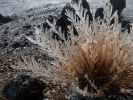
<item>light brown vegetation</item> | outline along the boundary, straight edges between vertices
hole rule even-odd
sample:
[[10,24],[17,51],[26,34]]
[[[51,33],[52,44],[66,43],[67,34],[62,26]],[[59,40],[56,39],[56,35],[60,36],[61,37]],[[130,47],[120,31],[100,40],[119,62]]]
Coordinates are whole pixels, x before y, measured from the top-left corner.
[[72,50],[69,49],[69,55],[66,56],[65,64],[64,62],[65,69],[64,67],[64,72],[66,76],[67,81],[71,83],[72,82],[76,82],[78,87],[83,91],[86,87],[88,93],[93,93],[91,94],[96,95],[117,94],[133,94],[132,90],[133,88],[133,46],[132,39],[128,35],[126,36],[123,34],[106,26],[103,25],[99,26],[95,25],[95,29],[91,30],[88,28],[81,26],[79,28],[80,34],[82,34],[82,36],[80,36],[80,40],[75,41],[77,45],[71,45],[70,47]]

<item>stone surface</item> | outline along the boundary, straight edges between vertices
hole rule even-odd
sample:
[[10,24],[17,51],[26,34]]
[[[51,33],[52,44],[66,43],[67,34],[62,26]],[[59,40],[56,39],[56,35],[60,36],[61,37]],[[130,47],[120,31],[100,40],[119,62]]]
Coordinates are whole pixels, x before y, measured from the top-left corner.
[[43,100],[45,98],[43,94],[43,90],[47,87],[47,85],[41,81],[37,79],[35,79],[31,77],[28,75],[20,75],[15,78],[16,79],[10,80],[12,81],[8,83],[3,90],[3,95],[10,100]]

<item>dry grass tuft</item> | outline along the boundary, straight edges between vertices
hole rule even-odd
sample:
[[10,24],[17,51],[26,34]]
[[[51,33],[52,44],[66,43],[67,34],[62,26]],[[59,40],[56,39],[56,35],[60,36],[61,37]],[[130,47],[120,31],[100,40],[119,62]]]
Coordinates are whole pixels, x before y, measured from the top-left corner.
[[133,49],[132,40],[129,35],[125,36],[125,35],[118,32],[116,27],[109,27],[106,25],[100,25],[96,24],[90,28],[85,27],[86,25],[82,24],[84,25],[78,26],[78,31],[79,31],[81,35],[78,39],[74,40],[76,44],[71,44],[69,48],[65,57],[63,58],[67,58],[63,61],[65,67],[63,73],[65,77],[66,83],[67,81],[70,85],[71,82],[77,83],[77,86],[82,90],[88,89],[87,90],[87,95],[93,94],[94,95],[118,94],[133,94],[132,90],[133,88],[133,59]]
[[[39,77],[45,81],[49,81],[48,82],[50,88],[48,93],[48,97],[52,100],[65,100],[67,92],[69,94],[73,92],[73,90],[77,92],[75,86],[80,88],[81,93],[85,95],[100,96],[111,94],[122,94],[126,95],[128,94],[133,95],[133,51],[132,34],[125,34],[120,32],[120,26],[118,23],[118,18],[116,15],[116,22],[110,26],[110,19],[104,20],[107,22],[102,21],[98,22],[93,22],[89,26],[87,20],[81,16],[80,12],[79,15],[83,20],[77,22],[72,22],[74,23],[72,27],[70,27],[70,33],[73,33],[73,26],[75,26],[79,34],[79,38],[72,35],[70,40],[68,40],[63,44],[49,38],[49,34],[45,34],[41,33],[40,34],[41,41],[32,41],[39,45],[40,49],[45,52],[47,51],[48,55],[55,59],[53,61],[49,59],[45,60],[42,51],[40,55],[36,54],[38,58],[42,57],[38,62],[35,58],[30,56],[26,57],[22,55],[22,57],[16,57],[15,61],[5,61],[3,58],[1,64],[10,63],[11,68],[18,70],[26,71],[25,73],[29,73],[36,76],[34,77]],[[52,28],[55,29],[55,27]],[[41,62],[44,61],[44,63]],[[56,32],[59,33],[61,32]]]

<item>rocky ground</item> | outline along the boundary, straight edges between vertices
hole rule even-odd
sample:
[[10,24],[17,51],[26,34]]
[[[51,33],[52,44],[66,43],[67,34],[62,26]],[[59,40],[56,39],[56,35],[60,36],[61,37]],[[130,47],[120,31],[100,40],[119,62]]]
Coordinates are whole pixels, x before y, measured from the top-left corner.
[[[3,95],[9,99],[6,100],[45,100],[48,96],[50,100],[105,100],[104,97],[99,98],[87,97],[81,95],[77,93],[72,91],[68,93],[68,90],[61,86],[51,81],[54,76],[53,72],[51,72],[55,70],[54,63],[58,61],[58,57],[57,57],[55,52],[49,49],[50,44],[47,44],[47,36],[51,41],[51,39],[57,41],[62,44],[69,39],[71,34],[77,36],[79,35],[73,23],[83,19],[79,15],[78,17],[78,12],[73,7],[79,0],[73,0],[73,5],[69,4],[62,3],[56,4],[47,4],[47,5],[27,10],[18,15],[13,15],[8,17],[0,16],[0,99],[5,100],[1,96]],[[104,19],[100,16],[104,13],[99,11],[96,15],[91,14],[91,11],[89,7],[86,3],[86,0],[83,0],[86,4],[82,3],[83,9],[87,10],[87,14],[85,16],[89,17],[89,23],[93,22],[93,15]],[[128,20],[122,20],[126,18],[119,16],[122,23],[124,32],[130,32],[131,22]],[[71,93],[74,96],[66,99],[66,95],[67,96]],[[73,30],[72,34],[67,26],[71,26]],[[114,97],[110,97],[109,100],[119,100]],[[71,17],[66,15],[68,13],[72,15]],[[29,95],[23,94],[25,92],[29,93]],[[45,96],[43,96],[42,91],[44,91]],[[41,44],[44,41],[43,48]],[[45,37],[43,41],[42,36]],[[122,11],[124,7],[125,8],[122,4],[121,6],[123,6]],[[21,93],[18,96],[17,93]],[[25,89],[29,89],[29,91]],[[32,92],[30,90],[34,90]],[[122,99],[125,100],[127,99]]]

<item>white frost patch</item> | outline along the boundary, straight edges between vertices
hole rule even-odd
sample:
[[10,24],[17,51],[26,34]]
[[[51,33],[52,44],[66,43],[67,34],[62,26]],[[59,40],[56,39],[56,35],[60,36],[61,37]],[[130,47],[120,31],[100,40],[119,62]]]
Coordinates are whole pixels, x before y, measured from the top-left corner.
[[122,13],[125,18],[126,19],[131,21],[132,23],[133,21],[133,0],[126,0],[126,7],[123,12],[124,13]]
[[31,8],[39,7],[45,5],[49,3],[56,4],[56,3],[60,3],[64,2],[64,3],[69,1],[71,0],[0,0],[0,13],[2,13],[4,15],[12,15],[12,14],[21,12],[25,10],[27,10]]

